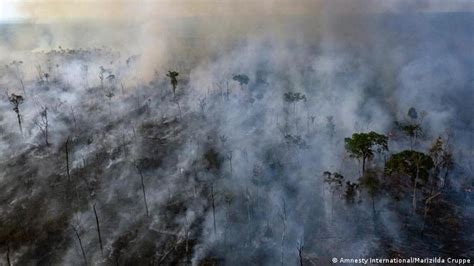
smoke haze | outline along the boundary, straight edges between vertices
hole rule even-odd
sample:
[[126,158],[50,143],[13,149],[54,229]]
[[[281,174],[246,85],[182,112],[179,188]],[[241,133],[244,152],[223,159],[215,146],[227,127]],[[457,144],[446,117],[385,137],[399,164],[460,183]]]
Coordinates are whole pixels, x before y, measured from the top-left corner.
[[[378,1],[374,0],[338,1],[216,1],[162,1],[10,1],[20,21],[0,23],[0,111],[0,228],[0,243],[4,264],[103,265],[294,265],[303,261],[305,265],[327,265],[332,257],[473,257],[472,213],[473,159],[474,45],[474,3],[463,0]],[[443,180],[450,180],[428,212],[426,200],[439,189],[428,182],[418,187],[419,210],[411,213],[412,190],[410,181],[394,181],[384,174],[384,165],[393,153],[415,149],[426,153],[440,135],[456,161]],[[382,184],[374,196],[364,185],[359,163],[346,152],[344,139],[355,133],[372,131],[388,136],[389,152],[375,155],[367,166]],[[419,123],[424,130],[413,140],[395,128],[394,121]],[[324,181],[325,170],[345,177],[340,187]],[[11,93],[25,96],[17,114],[12,108]],[[44,118],[40,112],[47,106],[49,134],[45,145]],[[168,71],[179,71],[176,89]],[[301,99],[288,101],[288,93],[300,93]],[[350,183],[360,184],[351,195]]]

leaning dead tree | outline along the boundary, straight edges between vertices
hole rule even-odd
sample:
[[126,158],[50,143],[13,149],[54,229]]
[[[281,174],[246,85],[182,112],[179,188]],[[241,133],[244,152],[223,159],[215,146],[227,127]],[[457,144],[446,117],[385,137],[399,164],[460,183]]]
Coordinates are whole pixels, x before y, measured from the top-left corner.
[[142,191],[144,202],[146,213],[147,216],[149,216],[148,204],[147,203],[145,187],[144,182],[144,177],[142,171],[140,167],[137,163],[136,160],[134,163],[138,173],[140,177]]
[[95,217],[97,230],[98,236],[101,252],[103,255],[103,244],[101,235],[99,219],[97,214],[96,205],[97,204],[93,204],[93,210]]
[[21,118],[19,107],[24,101],[24,100],[23,96],[14,94],[11,94],[11,96],[9,96],[9,101],[13,106],[13,110],[17,115],[18,122],[21,135],[23,137],[22,127],[22,123]]
[[76,236],[78,240],[78,241],[81,251],[84,261],[84,262],[86,266],[88,265],[87,263],[87,259],[85,251],[83,247],[82,241],[79,233],[77,229],[75,228],[77,227],[71,226],[74,231]]

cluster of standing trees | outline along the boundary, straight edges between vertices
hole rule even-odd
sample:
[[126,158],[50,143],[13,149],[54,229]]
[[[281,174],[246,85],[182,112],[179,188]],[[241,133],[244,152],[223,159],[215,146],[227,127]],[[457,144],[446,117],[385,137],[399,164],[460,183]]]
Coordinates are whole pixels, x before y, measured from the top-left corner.
[[[413,148],[416,142],[415,138],[420,136],[422,129],[421,124],[411,123],[403,124],[396,122],[399,130],[410,138],[410,148],[396,153],[389,154],[389,137],[373,131],[366,133],[355,133],[349,138],[345,138],[345,148],[350,158],[356,159],[361,166],[360,176],[357,183],[345,182],[344,197],[348,203],[352,202],[362,188],[372,200],[373,211],[375,216],[375,198],[383,191],[400,201],[405,196],[411,195],[412,214],[420,212],[418,206],[420,194],[423,198],[423,223],[424,225],[432,201],[443,193],[443,189],[448,187],[449,173],[453,170],[454,164],[453,156],[449,144],[449,139],[436,138],[427,152],[419,151]],[[338,173],[324,172],[324,181],[330,185],[333,191],[342,191],[344,177]],[[416,116],[416,110],[412,107],[409,112],[409,117]],[[411,186],[411,192],[407,189]]]

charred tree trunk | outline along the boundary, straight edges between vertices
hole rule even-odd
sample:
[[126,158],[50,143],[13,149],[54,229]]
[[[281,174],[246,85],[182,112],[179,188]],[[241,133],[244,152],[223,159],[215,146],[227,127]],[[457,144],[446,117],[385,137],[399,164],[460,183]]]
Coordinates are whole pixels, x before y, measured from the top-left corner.
[[176,91],[177,83],[172,83],[173,96],[175,99],[176,95]]
[[25,95],[26,95],[26,92],[23,80],[22,79],[21,77],[20,79],[19,79],[22,90]]
[[178,100],[176,100],[177,105],[178,107],[180,119],[182,119],[182,113],[180,105]]
[[444,177],[443,184],[443,188],[449,189],[450,184],[448,178],[449,174],[449,170],[446,170]]
[[186,265],[190,265],[189,264],[191,260],[189,252],[189,226],[187,218],[184,219],[186,219],[185,230],[185,245],[186,261]]
[[215,208],[215,198],[213,184],[211,184],[211,198],[213,217],[213,222],[214,234],[216,234],[216,225]]
[[72,227],[75,233],[79,243],[81,251],[84,261],[84,262],[86,266],[88,265],[87,260],[86,254],[83,247],[82,241],[78,232],[76,228],[74,226]]
[[23,133],[21,120],[21,116],[19,112],[17,112],[17,117],[20,131],[21,137],[23,137]]
[[363,157],[362,162],[362,175],[365,175],[366,161],[366,157]]
[[11,244],[7,243],[7,251],[6,255],[7,263],[8,266],[11,266],[10,253],[10,245]]
[[303,256],[302,258],[303,245],[299,244],[298,243],[297,249],[298,253],[299,261],[300,266],[303,266]]
[[373,215],[374,219],[376,215],[375,202],[374,195],[371,195],[372,205]]
[[95,204],[93,204],[93,209],[95,217],[97,230],[99,243],[101,251],[102,255],[103,253],[103,246],[101,234],[100,227],[99,219],[97,213]]
[[281,259],[280,257],[281,262],[281,266],[285,265],[284,264],[284,250],[286,234],[286,227],[287,217],[286,206],[286,202],[283,200],[282,214],[281,215],[282,223],[283,227],[281,241]]
[[50,146],[49,139],[48,141],[49,135],[48,125],[47,127],[46,125],[44,134],[45,140],[45,142],[46,146]]
[[136,167],[140,177],[142,191],[144,202],[146,212],[146,216],[149,216],[148,204],[147,203],[145,187],[144,182],[144,177],[142,172],[139,166],[136,163],[135,167]]
[[416,192],[417,184],[419,173],[419,167],[417,166],[416,174],[413,187],[413,189],[412,203],[413,211],[414,215],[416,212],[416,206],[417,208],[416,199]]
[[70,181],[71,177],[70,179],[70,175],[69,158],[69,144],[70,138],[68,137],[65,143],[65,147],[66,163],[66,169],[68,181]]
[[77,129],[77,122],[73,107],[72,106],[70,107],[73,121],[74,125],[74,128]]
[[231,177],[233,176],[233,165],[232,163],[233,155],[232,151],[230,151],[228,156],[229,160],[229,164]]
[[432,200],[441,194],[439,192],[435,194],[426,199],[424,209],[423,224],[421,232],[422,236],[423,235],[425,230],[426,224],[426,220],[428,215],[429,209],[430,204]]

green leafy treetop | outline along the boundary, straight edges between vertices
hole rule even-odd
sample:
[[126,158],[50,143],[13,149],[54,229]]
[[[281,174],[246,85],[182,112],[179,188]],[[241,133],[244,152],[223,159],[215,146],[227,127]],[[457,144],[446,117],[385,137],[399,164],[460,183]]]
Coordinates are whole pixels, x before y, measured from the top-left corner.
[[434,166],[434,163],[430,156],[420,152],[412,150],[406,150],[399,153],[393,154],[390,158],[385,165],[385,170],[386,174],[390,175],[396,173],[399,175],[404,175],[410,177],[413,184],[413,211],[416,212],[416,193],[417,183],[421,180],[425,182],[429,179],[430,171]]
[[413,181],[417,178],[421,180],[427,180],[429,176],[429,170],[435,166],[431,157],[421,152],[416,151],[412,150],[406,150],[399,153],[393,154],[390,158],[386,163],[385,168],[385,172],[390,175],[391,174],[396,173],[409,176]]
[[178,83],[177,77],[179,76],[179,73],[175,71],[167,71],[169,72],[165,75],[170,78],[170,81],[173,88],[173,95],[175,95],[176,88]]
[[338,186],[342,186],[342,182],[344,178],[342,175],[336,172],[332,173],[328,171],[324,171],[323,174],[324,179],[323,181],[328,184]]
[[420,124],[414,123],[407,123],[395,122],[395,125],[406,135],[410,138],[410,146],[412,150],[417,138],[419,138],[422,134],[423,130]]
[[408,116],[412,119],[416,119],[418,118],[418,114],[415,108],[413,107],[411,107],[408,111]]
[[237,83],[238,81],[240,86],[246,85],[248,84],[250,80],[248,76],[244,74],[233,75],[233,80],[237,81]]
[[298,92],[297,93],[291,92],[286,92],[288,93],[284,93],[284,100],[289,103],[294,103],[299,101],[306,100],[306,96],[305,95]]
[[368,133],[354,133],[351,138],[345,138],[345,147],[351,158],[356,158],[360,161],[362,158],[362,174],[366,173],[365,172],[365,167],[366,161],[372,159],[375,151],[377,152],[388,151],[388,140],[387,136],[372,131]]

